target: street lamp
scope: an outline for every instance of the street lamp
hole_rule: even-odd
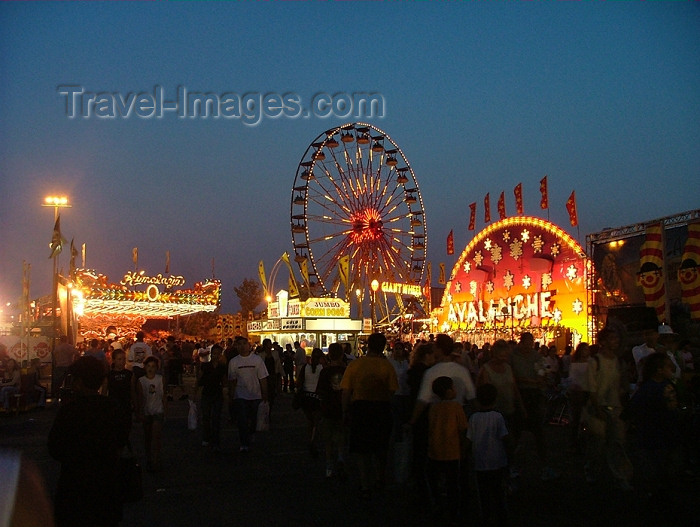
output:
[[[54,384],[55,356],[56,340],[58,329],[58,320],[56,315],[58,304],[58,263],[59,251],[53,250],[53,279],[52,302],[52,314],[53,318],[52,331],[52,345],[51,350],[52,354],[51,379],[51,394],[56,393],[57,388]],[[59,208],[69,208],[71,207],[66,196],[45,196],[42,206],[54,208],[54,226],[56,225],[59,215]]]
[[[362,291],[359,287],[355,289],[355,295],[357,300],[358,312],[358,319],[362,320],[363,316],[362,295]]]
[[[379,283],[377,279],[373,279],[370,284],[372,292],[371,299],[371,313],[372,329],[372,333],[374,333],[375,326],[376,322],[376,314],[375,307],[376,297],[376,293],[379,288]]]

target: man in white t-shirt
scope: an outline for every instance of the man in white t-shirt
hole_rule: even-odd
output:
[[[632,348],[632,353],[636,368],[637,374],[637,384],[642,381],[643,362],[646,357],[656,352],[656,347],[658,339],[658,333],[656,329],[647,328],[643,332],[644,343]]]
[[[254,433],[257,419],[257,413],[260,402],[268,400],[268,391],[267,382],[268,372],[263,360],[259,355],[252,353],[251,345],[247,339],[238,339],[235,344],[238,354],[231,359],[228,366],[229,392],[229,403],[232,410],[232,414],[236,419],[239,432],[240,444],[240,452],[249,452],[251,437]]]
[[[136,380],[145,375],[144,362],[147,357],[152,355],[152,351],[149,345],[144,342],[145,335],[143,331],[138,331],[136,334],[136,341],[130,346],[127,358],[132,370],[134,377]]]

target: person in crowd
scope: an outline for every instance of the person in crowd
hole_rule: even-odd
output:
[[[658,340],[658,333],[657,328],[645,328],[642,333],[644,342],[641,344],[632,348],[632,354],[636,369],[636,382],[640,384],[643,380],[642,373],[644,358],[656,352],[656,348]]]
[[[59,394],[59,389],[63,384],[68,370],[78,355],[78,353],[74,346],[70,343],[67,335],[61,335],[59,342],[54,351],[54,365],[52,382],[51,386],[52,390],[52,398],[57,401]]]
[[[588,482],[594,482],[599,476],[604,456],[618,488],[624,491],[631,491],[632,467],[625,448],[626,427],[620,416],[629,386],[620,357],[621,337],[617,330],[607,327],[599,332],[598,337],[600,348],[596,356],[590,359],[588,368],[589,400],[587,411],[589,415],[589,434],[586,454],[585,475]]]
[[[145,334],[142,330],[136,333],[136,341],[129,347],[128,356],[128,363],[130,366],[136,380],[145,374],[144,363],[145,359],[153,354],[150,346],[144,342]]]
[[[494,409],[503,415],[509,430],[515,425],[517,412],[521,416],[527,414],[511,367],[509,362],[511,350],[510,346],[504,339],[498,339],[491,348],[491,360],[484,364],[480,371],[476,382],[477,386],[485,384],[493,384],[497,390],[497,397],[494,403]]]
[[[398,381],[394,370],[385,357],[386,337],[380,333],[372,333],[367,340],[367,354],[351,362],[347,367],[341,383],[344,418],[349,427],[350,452],[357,455],[360,481],[360,491],[362,499],[370,499],[372,480],[379,489],[384,485],[387,456],[392,426],[391,415],[391,398],[398,388]]]
[[[647,499],[651,498],[656,501],[668,501],[671,497],[672,487],[679,473],[680,445],[680,434],[678,401],[674,382],[675,366],[665,352],[657,352],[645,357],[643,372],[643,381],[630,401],[630,414],[636,426],[636,443],[639,450],[638,479],[642,484]]]
[[[517,419],[512,428],[511,432],[516,442],[520,440],[523,430],[528,430],[534,435],[537,454],[542,465],[541,480],[552,480],[559,477],[559,472],[547,464],[548,454],[543,431],[544,408],[545,400],[544,396],[545,380],[544,375],[540,375],[540,365],[542,357],[536,349],[533,335],[529,331],[521,334],[519,343],[511,355],[511,366],[523,403],[524,410],[523,419]]]
[[[43,409],[46,405],[46,400],[47,390],[41,383],[41,359],[37,358],[30,359],[29,367],[27,369],[27,375],[32,378],[34,394],[36,398],[37,404],[38,407]]]
[[[285,347],[282,358],[283,374],[283,392],[287,392],[294,393],[295,389],[294,374],[294,352],[290,343],[287,343]]]
[[[222,348],[219,344],[214,344],[211,350],[211,361],[202,364],[199,370],[197,384],[201,388],[200,409],[202,420],[202,447],[211,447],[217,451],[220,447],[221,416],[223,408],[223,388],[227,378],[227,366]]]
[[[85,356],[76,360],[71,369],[75,398],[60,407],[48,436],[48,448],[50,456],[62,463],[54,500],[56,527],[115,527],[122,519],[122,503],[117,498],[119,485],[118,474],[120,452],[127,443],[126,431],[120,421],[120,412],[116,402],[98,394],[107,373],[101,361],[91,356]]]
[[[548,388],[552,390],[558,386],[561,379],[561,373],[560,360],[558,354],[557,348],[555,344],[551,344],[550,346],[546,347],[543,346],[543,351],[544,355],[543,359],[543,363],[545,370],[545,382]]]
[[[565,348],[564,354],[561,356],[559,361],[560,365],[560,377],[563,379],[568,379],[570,370],[571,356],[573,351],[573,347],[571,344],[567,344]]]
[[[307,357],[305,349],[301,345],[299,341],[295,341],[294,344],[295,369],[297,380],[302,368],[307,362]]]
[[[392,403],[393,425],[392,436],[394,441],[400,441],[402,438],[402,425],[407,422],[410,417],[411,408],[409,407],[410,397],[410,389],[408,385],[408,377],[407,373],[409,368],[408,357],[406,350],[406,346],[403,342],[397,341],[393,346],[388,360],[396,372],[399,388],[392,397]]]
[[[424,405],[422,409],[413,421],[413,425],[409,427],[412,433],[412,443],[413,449],[411,473],[415,484],[416,497],[428,496],[429,492],[426,472],[428,441],[428,412]],[[426,371],[435,364],[435,346],[434,341],[422,343],[416,345],[410,356],[409,368],[407,372],[407,383],[409,387],[409,408],[412,416],[415,408],[423,377]]]
[[[85,352],[84,356],[91,356],[96,358],[101,361],[107,373],[108,369],[108,363],[106,353],[103,347],[102,348],[98,339],[95,338],[90,341],[90,346]]]
[[[455,400],[456,395],[452,378],[445,376],[440,376],[433,381],[432,386],[433,392],[440,400],[430,406],[429,413],[429,446],[428,450],[429,466],[428,470],[432,500],[436,507],[435,512],[443,516],[452,524],[456,524],[459,520],[460,506],[462,499],[460,487],[460,464],[465,452],[467,421],[462,405]]]
[[[107,377],[107,390],[108,397],[116,403],[120,411],[122,423],[126,431],[127,437],[129,437],[132,425],[132,417],[133,407],[132,394],[133,372],[126,369],[126,355],[123,349],[119,348],[113,349],[112,356],[112,365]]]
[[[143,364],[145,371],[144,375],[135,380],[137,387],[137,411],[138,419],[143,423],[145,450],[147,458],[147,471],[157,471],[161,469],[160,453],[162,448],[162,429],[166,416],[167,402],[162,375],[157,374],[158,366],[158,359],[153,356],[149,356],[144,359]]]
[[[320,433],[325,445],[326,479],[335,476],[342,480],[345,476],[345,463],[344,459],[345,441],[345,429],[343,423],[341,382],[346,368],[342,345],[335,342],[329,345],[328,353],[329,361],[328,365],[322,369],[319,375],[316,391],[320,399],[320,410],[321,420],[319,426]]]
[[[505,481],[507,469],[513,450],[513,442],[510,435],[503,415],[494,408],[498,395],[498,390],[494,385],[486,383],[478,386],[477,391],[477,398],[479,405],[479,410],[470,417],[467,432],[467,438],[472,454],[482,515],[487,525],[502,526],[507,525],[507,512],[504,479]]]
[[[5,370],[3,374],[3,378],[0,381],[0,403],[4,406],[5,411],[9,411],[10,407],[10,402],[13,395],[19,392],[21,384],[21,370],[17,362],[13,359],[7,359],[5,362]]]
[[[239,452],[246,452],[250,451],[251,439],[255,430],[258,407],[261,401],[268,401],[267,389],[268,385],[267,381],[268,373],[263,360],[259,355],[253,354],[250,342],[245,337],[236,341],[237,355],[232,358],[228,365],[229,395],[229,403],[238,426],[240,443]]]
[[[583,409],[587,403],[589,395],[588,376],[588,361],[590,357],[590,346],[587,342],[582,342],[577,345],[576,349],[572,355],[569,370],[569,382],[567,390],[567,396],[569,401],[571,412],[570,435],[570,446],[571,450],[577,453],[581,451],[581,418]]]
[[[178,344],[174,336],[171,335],[167,337],[164,356],[166,360],[163,368],[167,381],[167,387],[168,395],[173,398],[177,388],[182,388],[182,376],[184,372],[184,366],[181,347]]]
[[[307,432],[309,453],[313,457],[318,457],[318,450],[315,444],[316,434],[320,413],[320,402],[318,394],[316,392],[319,376],[324,367],[323,363],[324,359],[323,351],[319,348],[313,348],[311,356],[310,363],[302,366],[297,378],[297,390],[303,394],[301,405],[302,410],[307,420]]]
[[[273,406],[281,384],[282,372],[282,363],[278,352],[269,338],[265,338],[262,343],[260,355],[264,362],[268,373],[267,381],[268,387],[268,400],[270,407],[270,415],[272,412]]]

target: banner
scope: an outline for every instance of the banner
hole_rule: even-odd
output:
[[[484,216],[484,222],[488,224],[491,220],[490,209],[490,197],[489,193],[487,193],[484,199],[484,209],[485,207]]]
[[[548,189],[547,176],[545,176],[540,182],[541,201],[540,204],[541,209],[549,209],[548,200]]]
[[[62,247],[62,240],[63,240],[60,229],[60,213],[56,219],[54,227],[51,241],[50,246],[51,252],[49,258],[50,259],[57,255],[61,253]]]
[[[663,272],[664,272],[662,230],[664,226],[660,223],[647,226],[646,231],[646,238],[640,249],[640,268],[637,274],[637,284],[642,287],[646,305],[655,309],[658,318],[660,322],[665,322],[665,290]]]
[[[77,255],[78,255],[77,250],[74,245],[74,239],[71,239],[70,248],[69,276],[73,276],[76,266],[75,267],[75,262]]]
[[[267,295],[268,290],[263,261],[261,260],[258,265],[258,267],[259,277],[265,293]]]
[[[500,219],[502,220],[506,218],[505,200],[504,193],[505,192],[501,192],[497,205],[497,207]]]
[[[570,224],[573,226],[577,226],[578,224],[577,210],[576,206],[575,191],[572,192],[566,203],[566,208],[568,212],[570,220]]]
[[[454,253],[454,247],[453,230],[451,230],[447,238],[447,254],[449,255],[453,255]]]
[[[476,203],[474,202],[469,205],[470,209],[470,218],[468,228],[468,230],[472,231],[475,230],[476,212]],[[449,253],[447,254],[451,254],[453,253]]]
[[[168,251],[166,251],[166,255],[165,272],[167,275],[170,271],[170,252]]]
[[[685,244],[679,269],[678,274],[682,295],[682,300],[690,309],[690,315],[692,320],[700,320],[700,223],[693,223],[688,225],[688,237]]]
[[[310,283],[308,269],[308,260],[305,258],[301,263],[300,267],[301,275],[305,284],[307,288],[310,288]]]
[[[136,247],[132,249],[132,260],[134,264],[135,269],[138,269],[138,248]]]
[[[439,276],[438,283],[443,285],[446,284],[445,269],[445,264],[440,262],[439,267]]]
[[[86,267],[86,243],[84,243],[83,242],[81,251],[82,261],[82,266],[81,266],[84,270]]]
[[[349,262],[349,255],[345,255],[340,257],[338,261],[338,270],[339,276],[347,292],[348,286]]]
[[[522,187],[522,183],[518,183],[514,189],[514,193],[516,206],[516,213],[519,215],[523,215],[523,208]]]

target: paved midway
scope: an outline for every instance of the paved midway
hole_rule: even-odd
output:
[[[251,453],[238,453],[237,431],[224,410],[221,452],[201,447],[200,431],[187,430],[188,400],[172,401],[164,428],[163,469],[157,473],[144,473],[144,500],[125,506],[122,526],[147,527],[217,527],[236,526],[257,527],[358,526],[405,527],[446,524],[433,521],[421,508],[410,490],[401,485],[389,485],[369,502],[360,499],[351,461],[349,465],[350,476],[346,482],[325,480],[323,455],[315,459],[310,456],[305,440],[306,424],[303,414],[291,408],[292,395],[281,393],[272,409],[272,431],[257,434]],[[634,492],[624,493],[614,489],[610,481],[605,479],[595,486],[585,483],[582,456],[568,453],[566,442],[568,428],[549,424],[546,429],[554,466],[562,470],[562,477],[555,481],[541,482],[534,457],[522,453],[535,449],[521,449],[520,460],[523,468],[519,490],[510,499],[510,526],[574,527],[612,525],[616,527],[682,527],[700,524],[700,482],[697,477],[684,479],[674,491],[665,513]],[[59,464],[48,456],[46,439],[56,411],[54,404],[43,410],[35,410],[14,416],[0,415],[0,447],[20,449],[41,468],[51,493],[58,477]],[[143,453],[142,429],[136,422],[131,437],[137,453]],[[467,510],[477,511],[472,491],[467,499]],[[193,377],[186,377],[186,393],[192,394]],[[532,438],[526,434],[522,440],[533,448]],[[463,525],[480,525],[476,519]]]

